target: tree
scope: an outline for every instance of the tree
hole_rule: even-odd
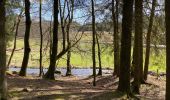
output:
[[[156,2],[156,0],[152,0],[152,5],[151,14],[149,20],[149,25],[147,34],[146,39],[147,37],[146,42],[146,50],[145,59],[144,72],[144,80],[147,80],[148,70],[149,64],[150,50],[150,45],[151,37],[153,22],[154,17]]]
[[[118,90],[122,92],[126,92],[128,95],[130,92],[130,64],[131,58],[130,60],[131,54],[131,41],[132,25],[133,9],[133,0],[123,0],[123,11],[122,28],[121,44],[120,61],[120,72],[119,81]]]
[[[23,11],[22,10],[18,17],[18,20],[17,20],[15,33],[14,40],[13,48],[10,56],[7,64],[8,69],[10,64],[16,49],[17,39],[18,31],[21,20]]]
[[[69,48],[71,48],[70,34],[70,27],[73,19],[74,9],[74,0],[70,0],[70,3],[68,0],[67,3],[68,17],[68,22],[66,31],[67,35],[67,43]],[[70,76],[71,74],[71,66],[70,62],[71,54],[71,50],[69,49],[67,53],[67,69],[66,76]]]
[[[58,60],[65,54],[73,47],[81,40],[82,34],[79,39],[76,40],[73,44],[69,43],[71,45],[67,45],[67,47],[59,52],[58,51],[58,33],[59,27],[58,29],[59,23],[58,19],[59,9],[59,2],[60,4],[59,0],[58,1],[56,0],[54,2],[54,10],[53,8],[54,14],[53,12],[54,16],[53,29],[53,36],[52,45],[51,49],[53,50],[50,50],[50,63],[49,68],[47,72],[44,76],[45,79],[53,79],[51,80],[55,79],[54,77],[55,71],[56,67],[55,69],[56,61]],[[65,32],[67,29],[67,34],[69,34],[69,30],[68,27],[70,28],[71,23],[73,18],[73,14],[72,16],[71,13],[73,13],[73,8],[72,11],[69,7],[69,11],[65,11],[67,12],[71,12],[70,15],[68,14],[65,20],[64,21],[63,26],[64,24],[64,28],[65,30],[61,32]],[[69,17],[72,19],[70,20],[69,21],[69,25],[67,22],[67,18]],[[70,3],[66,2],[68,8],[68,4]],[[77,34],[75,37],[76,39]],[[66,26],[66,30],[65,28]],[[64,45],[63,47],[65,47]]]
[[[8,46],[9,42],[13,40],[13,35],[14,37],[15,31],[14,33],[17,24],[16,20],[18,15],[16,14],[16,10],[20,10],[19,9],[23,10],[23,5],[22,7],[23,2],[22,1],[24,0],[6,0],[6,34],[7,48],[9,45]],[[8,66],[7,67],[8,69]]]
[[[62,1],[60,0],[59,1],[60,7],[59,5],[60,12],[60,16],[61,26],[63,41],[62,46],[63,44],[63,52],[65,50],[66,46],[66,34],[65,30],[66,24],[65,25],[66,21],[65,16],[66,10],[65,12],[66,7],[66,3],[68,3],[67,0]],[[63,2],[65,3],[62,3]],[[62,6],[62,4],[63,4],[63,5]],[[63,9],[62,10],[62,8],[63,8]],[[69,13],[69,12],[68,11],[68,13]]]
[[[97,33],[96,34],[96,39],[98,51],[98,58],[99,68],[98,75],[102,75],[102,67],[101,54],[101,50],[99,41],[99,37]]]
[[[133,91],[134,92],[138,94],[139,94],[139,90],[141,82],[141,76],[142,78],[141,70],[143,70],[143,63],[142,65],[143,61],[143,37],[142,39],[143,35],[143,0],[135,0],[135,34],[134,49],[134,76]]]
[[[43,44],[43,39],[42,26],[42,0],[40,0],[39,3],[39,20],[40,34],[40,57],[39,61],[40,65],[39,68],[40,66],[40,71],[39,76],[41,76],[43,72],[42,61],[42,50],[43,46],[42,48]]]
[[[5,32],[6,34],[5,29],[5,19],[6,21],[5,15],[6,11],[5,13],[5,4],[6,0],[1,0],[0,3],[0,49],[1,47],[0,52],[0,99],[2,100],[6,100],[7,98],[7,87],[6,72],[6,36]]]
[[[114,31],[113,38],[114,36],[114,75],[115,75],[119,76],[120,66],[120,54],[119,39],[118,24],[118,15],[119,17],[118,12],[118,8],[119,2],[120,1],[116,0],[116,11],[114,10],[115,8],[114,4],[115,0],[112,0],[112,15],[113,19]]]
[[[16,0],[12,1],[11,0],[7,0],[6,3],[6,12],[7,10],[6,15],[6,32],[7,36],[6,37],[7,45],[8,47],[8,42],[13,39],[13,37],[11,38],[11,36],[13,36],[14,36],[14,39],[13,47],[10,57],[9,55],[9,59],[7,65],[7,71],[9,67],[14,54],[16,49],[17,39],[18,31],[21,20],[21,19],[23,16],[23,9],[24,11],[22,4],[20,0]],[[20,14],[18,15],[15,14],[15,9],[20,9]],[[13,23],[15,24],[12,24]]]
[[[21,69],[19,73],[20,76],[26,76],[26,69],[28,64],[29,56],[30,51],[31,51],[29,43],[29,39],[30,33],[31,24],[30,9],[30,0],[25,0],[25,15],[26,19],[25,26],[26,27],[24,39],[24,55],[22,63]]]
[[[165,0],[165,16],[166,30],[166,47],[167,45],[166,50],[166,100],[170,100],[170,18],[169,20],[170,16],[170,0]]]
[[[50,79],[54,80],[55,79],[54,75],[55,71],[56,68],[55,68],[57,56],[58,46],[58,24],[59,26],[58,17],[59,10],[58,7],[59,6],[58,3],[59,1],[58,0],[54,0],[53,4],[54,10],[53,8],[54,13],[54,17],[53,28],[53,35],[52,48],[52,52],[50,56],[50,63],[49,68],[47,72],[44,76],[45,79]]]
[[[96,86],[96,65],[95,52],[95,46],[96,42],[95,44],[96,38],[95,39],[96,34],[95,36],[96,32],[95,25],[95,17],[94,4],[94,0],[91,0],[92,14],[92,42],[93,40],[92,45],[92,54],[93,68],[93,75],[94,79],[93,82],[93,86]]]

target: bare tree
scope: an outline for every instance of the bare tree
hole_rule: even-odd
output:
[[[112,15],[113,19],[114,31],[113,38],[114,36],[114,75],[115,75],[119,76],[120,66],[120,52],[119,39],[118,24],[118,16],[119,18],[118,9],[119,1],[117,0],[112,0]],[[116,1],[116,6],[116,10],[114,10],[115,8],[114,4],[115,4],[114,2]]]
[[[70,27],[73,19],[74,9],[74,0],[70,0],[70,3],[68,0],[67,3],[68,17],[68,22],[66,31],[67,35],[67,44],[69,48],[71,47],[70,34]],[[69,49],[67,53],[67,69],[66,76],[72,75],[71,74],[71,66],[70,62],[71,54],[71,49]]]
[[[146,50],[145,59],[144,72],[144,80],[147,80],[148,70],[149,64],[150,50],[150,46],[151,36],[153,23],[155,10],[156,2],[156,0],[152,0],[152,6],[151,13],[149,21],[149,25],[147,34],[146,39]]]
[[[63,44],[62,42],[63,46],[63,52],[65,50],[66,46],[66,34],[65,30],[66,26],[66,22],[67,18],[65,20],[65,15],[66,11],[64,10],[66,10],[66,6],[67,0],[62,1],[60,0],[59,1],[60,6],[59,7],[60,11],[59,9],[60,14],[60,18],[61,24],[60,23],[61,27],[63,40]],[[65,3],[62,3],[63,2]],[[63,4],[63,5],[62,6],[62,4]],[[67,16],[66,15],[66,17],[67,17]]]
[[[14,43],[12,51],[8,61],[7,65],[8,69],[10,64],[16,49],[17,39],[18,31],[21,20],[23,11],[22,10],[18,17],[16,25],[15,35],[14,39]]]
[[[29,43],[30,32],[31,24],[30,9],[30,0],[25,0],[25,10],[26,24],[25,25],[26,27],[24,39],[24,55],[21,68],[19,75],[22,76],[26,76],[26,70],[28,65],[29,55],[30,51],[31,51]]]
[[[43,72],[42,61],[43,57],[42,59],[43,55],[42,57],[42,50],[43,46],[42,48],[43,44],[43,38],[42,25],[42,0],[40,0],[39,3],[39,20],[40,34],[40,60],[39,58],[40,67],[39,65],[40,69],[39,76],[41,76]]]
[[[47,72],[44,76],[44,78],[49,79],[55,80],[53,79],[55,79],[54,74],[56,68],[55,64],[56,65],[57,56],[58,46],[58,24],[59,26],[58,18],[59,8],[58,10],[59,5],[59,1],[58,0],[54,0],[53,4],[54,10],[53,8],[54,13],[54,17],[53,28],[53,38],[52,47],[52,51],[50,57],[50,63],[49,68]]]
[[[92,35],[92,42],[93,40],[92,47],[92,54],[93,68],[93,75],[94,79],[93,82],[93,86],[96,86],[96,64],[95,53],[96,55],[95,50],[95,46],[96,42],[95,44],[96,38],[95,39],[96,34],[95,36],[96,32],[95,25],[95,17],[94,4],[94,0],[91,0],[92,14],[92,32],[93,30]]]
[[[102,67],[101,54],[101,50],[99,40],[97,32],[96,34],[96,39],[98,51],[98,57],[99,69],[98,75],[102,75]]]

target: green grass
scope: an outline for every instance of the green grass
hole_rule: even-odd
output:
[[[149,70],[156,71],[158,70],[160,72],[165,72],[166,68],[166,58],[165,54],[166,56],[165,50],[160,50],[156,51],[153,49],[151,49],[150,62]]]
[[[87,68],[92,67],[91,50],[91,44],[87,43],[79,43],[78,46],[79,49],[87,52],[80,52],[75,46],[72,50],[71,61],[72,66],[76,67],[77,68]],[[158,50],[157,52],[153,49],[151,49],[150,63],[149,70],[155,71],[159,70],[159,72],[165,72],[165,50]],[[103,68],[108,68],[113,69],[113,60],[114,62],[113,50],[112,45],[107,45],[101,44],[102,52],[101,56],[102,60],[102,64]],[[39,40],[37,39],[31,39],[30,42],[30,46],[32,50],[30,54],[30,57],[28,67],[34,67],[38,68],[39,64]],[[22,62],[23,56],[23,50],[19,51],[16,51],[14,55],[12,60],[11,65],[20,67]],[[49,50],[45,50],[47,51],[43,54],[43,65],[46,69],[48,67],[49,63]],[[65,67],[66,65],[66,55],[65,55],[57,62],[58,66],[59,67]],[[18,39],[17,42],[17,49],[23,48],[23,39]],[[96,61],[98,67],[98,62],[97,51],[96,53]],[[59,48],[61,51],[62,46],[61,47],[61,41],[59,44]],[[9,44],[11,44],[9,48],[12,48],[12,42]],[[9,56],[11,52],[8,51],[7,54]],[[46,43],[44,43],[44,48],[46,45]],[[144,53],[145,55],[145,51],[144,49]]]

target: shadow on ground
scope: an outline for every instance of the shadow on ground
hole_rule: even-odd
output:
[[[123,94],[117,91],[116,91],[118,84],[118,78],[116,78],[112,76],[98,76],[96,81],[97,85],[98,86],[93,87],[92,84],[93,77],[89,77],[84,79],[82,79],[72,76],[74,77],[61,77],[54,81],[41,79],[37,77],[24,77],[15,76],[11,77],[8,77],[9,97],[12,100],[113,100],[118,99],[118,100],[128,98]],[[147,85],[142,87],[141,95],[137,97],[148,99],[149,98],[151,99],[156,98],[163,99],[164,96],[160,96],[165,94],[163,92],[162,95],[160,91],[164,92],[164,88],[156,87],[155,86],[155,85]],[[28,91],[23,91],[24,88],[29,88],[32,90]]]

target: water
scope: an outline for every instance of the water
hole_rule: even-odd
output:
[[[72,74],[75,76],[82,77],[86,77],[92,75],[93,71],[91,68],[85,68],[83,69],[72,69]],[[29,68],[27,68],[27,74],[32,75],[40,74],[39,73],[39,69]],[[61,75],[65,75],[66,73],[66,69],[62,68],[57,68],[58,71],[61,71]],[[105,75],[109,75],[112,74],[112,70],[103,70],[103,74]],[[15,71],[19,72],[20,70],[20,68],[12,68],[8,69],[11,71]],[[45,74],[47,71],[47,69],[44,69]],[[98,73],[98,69],[97,68],[96,73]]]

